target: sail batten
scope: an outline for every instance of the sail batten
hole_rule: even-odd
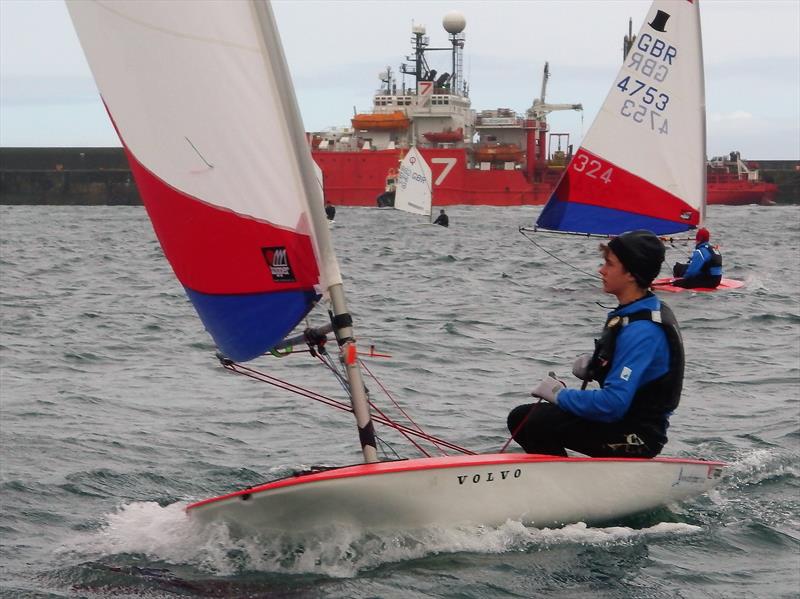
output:
[[[671,234],[702,225],[705,208],[705,99],[698,1],[655,0],[595,120],[539,217],[536,227],[582,233],[616,234],[639,228],[647,228],[658,234]]]

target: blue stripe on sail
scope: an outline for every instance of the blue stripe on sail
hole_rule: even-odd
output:
[[[673,234],[693,228],[691,225],[610,208],[572,202],[563,202],[551,199],[540,214],[537,220],[537,227],[553,230],[584,233],[616,235],[629,231],[639,229],[647,229],[658,235]]]
[[[289,334],[294,328],[307,314],[320,297],[312,291],[296,291],[233,295],[206,294],[185,288],[203,323],[222,353],[234,361],[246,361],[257,357],[268,351]]]

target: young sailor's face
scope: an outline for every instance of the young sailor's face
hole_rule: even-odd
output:
[[[604,261],[599,270],[603,283],[603,292],[618,296],[623,290],[627,288],[634,279],[631,274],[627,271],[615,254],[610,250],[606,252]]]

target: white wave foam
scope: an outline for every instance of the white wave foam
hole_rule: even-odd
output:
[[[800,477],[796,452],[788,452],[785,448],[742,450],[735,461],[729,463],[723,483],[708,493],[708,498],[717,508],[717,518],[725,523],[746,520],[757,521],[779,529],[787,522],[792,522],[797,512],[792,498],[769,500],[772,481],[787,475],[796,478]],[[757,488],[762,485],[767,485],[764,492]]]
[[[796,465],[795,459],[788,456],[784,449],[763,449],[749,450],[740,454],[739,458],[729,466],[729,473],[739,484],[756,484],[780,474],[786,473],[798,477],[800,473]]]
[[[61,551],[83,559],[95,559],[121,553],[144,554],[150,559],[176,564],[187,564],[216,575],[229,575],[243,571],[279,572],[289,574],[314,573],[337,577],[350,577],[385,563],[399,562],[437,554],[462,552],[498,554],[509,552],[546,550],[559,545],[608,545],[637,542],[652,537],[693,534],[702,529],[693,525],[678,523],[660,523],[645,529],[618,527],[594,528],[580,522],[556,529],[538,529],[526,527],[519,522],[509,521],[498,527],[441,528],[368,534],[342,527],[332,527],[313,536],[232,539],[224,525],[202,526],[190,520],[184,511],[185,503],[176,503],[164,508],[153,502],[138,502],[123,506],[118,511],[107,516],[107,524],[98,530],[71,540]]]
[[[231,542],[224,527],[216,531],[210,527],[202,531],[190,521],[185,512],[186,502],[180,502],[164,507],[155,502],[135,502],[121,507],[117,512],[106,515],[106,523],[100,530],[85,534],[70,540],[61,551],[93,558],[121,553],[141,553],[150,557],[174,563],[189,563],[224,574],[219,565],[224,563]]]

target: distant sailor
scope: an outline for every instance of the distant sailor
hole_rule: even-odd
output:
[[[688,263],[676,263],[673,268],[673,275],[680,278],[672,282],[674,286],[692,289],[697,288],[717,288],[722,280],[722,256],[719,250],[709,243],[711,233],[705,228],[699,228],[696,234],[696,246]]]
[[[335,208],[332,204],[328,203],[326,203],[325,208],[326,216],[329,221],[333,221],[335,218],[336,209]]]
[[[671,310],[648,289],[659,273],[666,252],[662,243],[652,232],[639,230],[623,234],[600,246],[605,261],[600,270],[604,292],[617,296],[620,305],[609,314],[600,339],[595,341],[595,353],[580,355],[573,365],[573,374],[584,381],[582,389],[569,389],[551,373],[542,380],[531,394],[546,401],[517,406],[508,416],[508,427],[515,440],[529,453],[566,456],[566,448],[594,457],[629,457],[650,458],[659,454],[667,441],[668,418],[679,404],[684,370],[684,350],[678,324]],[[590,379],[599,382],[600,389],[585,390]]]
[[[440,213],[438,217],[434,220],[433,224],[440,225],[444,227],[449,227],[449,218],[446,214],[444,209],[440,209]]]

